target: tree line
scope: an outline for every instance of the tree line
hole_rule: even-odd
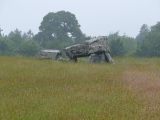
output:
[[[81,31],[80,26],[77,19],[75,15],[69,12],[64,11],[60,11],[55,13],[51,12],[44,16],[42,21],[39,27],[39,31],[35,36],[31,30],[27,32],[22,33],[21,31],[17,29],[13,31],[12,31],[7,35],[3,35],[2,32],[3,31],[0,27],[0,55],[15,55],[34,56],[39,50],[44,49],[58,49],[62,51],[65,47],[83,42],[85,40],[92,38],[91,36],[87,36]],[[147,26],[149,25],[143,24],[141,27],[138,35],[134,38],[128,36],[124,34],[125,35],[119,36],[119,32],[111,33],[108,36],[107,34],[110,47],[111,56],[130,56],[151,57],[159,57],[160,55],[160,22],[157,22],[156,24],[150,27]]]

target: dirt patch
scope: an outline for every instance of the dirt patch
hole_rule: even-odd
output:
[[[143,97],[144,101],[145,99],[147,103],[146,109],[150,111],[151,109],[152,111],[153,112],[159,110],[160,110],[160,75],[160,71],[150,69],[146,70],[146,68],[144,71],[136,69],[127,69],[124,74],[124,79],[128,84],[130,89],[136,92],[137,96],[141,98]]]

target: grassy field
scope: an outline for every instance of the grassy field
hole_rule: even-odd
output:
[[[72,63],[38,59],[34,58],[20,57],[0,57],[0,120],[71,120],[133,120],[160,120],[160,58],[115,58],[115,65],[102,63],[98,64],[88,64],[82,61],[81,59],[79,63]]]

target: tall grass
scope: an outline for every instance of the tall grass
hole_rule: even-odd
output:
[[[145,94],[139,92],[134,89],[134,85],[137,85],[137,87],[141,87],[133,82],[132,78],[137,78],[133,75],[138,75],[139,72],[143,73],[143,69],[145,68],[145,73],[150,73],[150,68],[155,69],[159,72],[160,71],[159,66],[160,64],[159,59],[142,59],[124,58],[126,59],[119,58],[115,58],[116,65],[102,63],[100,64],[88,64],[83,62],[75,63],[62,62],[49,60],[45,60],[33,58],[21,57],[0,57],[0,119],[5,120],[30,120],[37,120],[68,119],[72,119],[76,120],[81,119],[101,120],[112,119],[117,120],[121,119],[125,120],[132,119],[149,119],[153,118],[156,119],[160,116],[158,115],[159,109],[155,109],[151,114],[147,109],[146,111],[149,101],[147,102]],[[159,82],[158,79],[154,78],[157,83]],[[154,98],[158,100],[158,97],[154,97]],[[140,74],[137,79],[140,78]]]

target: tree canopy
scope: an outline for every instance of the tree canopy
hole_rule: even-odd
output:
[[[151,29],[146,36],[142,39],[141,38],[142,44],[139,44],[137,50],[136,55],[140,56],[151,57],[160,57],[160,22],[157,22],[157,24],[152,26],[151,25]]]
[[[138,44],[142,44],[142,40],[145,39],[145,38],[148,34],[150,30],[149,29],[148,25],[147,24],[143,24],[140,29],[140,31],[138,35],[137,34],[136,39],[138,43]]]
[[[131,55],[136,51],[137,43],[135,39],[131,37],[125,35],[121,36],[120,36],[118,31],[114,33],[110,33],[108,37],[108,40],[110,44],[111,54],[113,56],[118,56]]]
[[[125,55],[125,47],[124,49],[123,41],[119,38],[111,40],[110,45],[110,50],[111,56],[120,56],[118,57],[123,56]]]
[[[47,43],[52,41],[54,43],[55,40],[57,40],[63,44],[63,42],[67,42],[68,44],[66,45],[71,44],[78,43],[82,42],[85,38],[84,39],[84,34],[81,32],[80,27],[80,26],[77,19],[76,19],[75,15],[69,12],[64,11],[60,11],[55,13],[51,12],[49,13],[45,16],[44,17],[39,28],[40,32],[34,37],[36,41],[38,41],[42,46],[43,47],[48,47],[47,44]]]

